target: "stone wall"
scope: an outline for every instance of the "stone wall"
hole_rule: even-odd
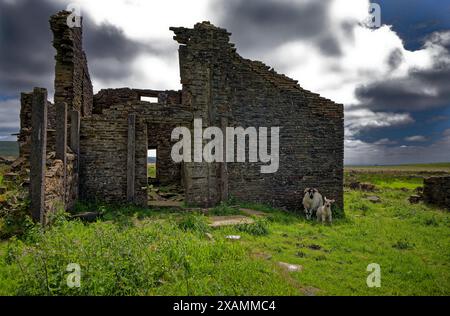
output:
[[[30,147],[31,137],[31,118],[32,100],[33,92],[27,93],[21,93],[20,125],[20,131],[18,136],[19,150],[19,156],[27,162],[30,156],[31,145]],[[47,151],[50,152],[55,150],[55,138],[56,116],[56,112],[54,104],[48,101],[47,102],[47,106],[48,110],[47,115]]]
[[[225,120],[227,126],[258,127],[280,126],[280,166],[278,172],[271,174],[260,174],[260,163],[228,163],[226,167],[222,164],[198,164],[186,172],[192,185],[186,188],[187,199],[204,204],[214,204],[228,191],[230,195],[242,200],[260,202],[293,210],[300,210],[304,187],[317,187],[326,197],[336,199],[338,207],[343,208],[343,106],[303,89],[293,80],[283,75],[277,74],[274,70],[260,62],[251,61],[243,58],[237,54],[233,44],[229,43],[229,33],[208,23],[204,22],[195,25],[194,29],[180,28],[171,28],[175,33],[174,39],[180,43],[179,52],[181,81],[183,85],[183,104],[191,107],[195,118],[202,118],[205,126],[221,126]]]
[[[93,114],[101,114],[105,109],[109,109],[111,106],[119,104],[125,104],[128,102],[135,102],[140,101],[141,96],[148,97],[154,97],[158,99],[157,103],[164,105],[174,105],[181,104],[181,92],[170,90],[164,91],[145,89],[116,88],[118,89],[103,89],[93,96]]]
[[[432,177],[424,179],[424,189],[423,193],[424,201],[428,203],[437,205],[446,208],[450,211],[450,176],[442,176],[440,177]]]
[[[180,165],[174,164],[170,156],[171,148],[173,144],[170,139],[172,129],[177,126],[187,126],[192,120],[192,114],[181,105],[171,105],[136,101],[113,105],[103,109],[102,114],[95,114],[88,118],[83,118],[81,122],[80,149],[80,198],[87,200],[93,200],[97,199],[112,202],[127,202],[127,171],[129,167],[127,163],[128,130],[128,114],[136,114],[135,165],[135,191],[134,202],[141,205],[147,205],[147,151],[149,147],[158,147],[158,176],[160,181],[165,184],[181,181]]]
[[[82,27],[76,27],[70,28],[67,24],[67,18],[70,13],[66,11],[62,11],[50,17],[50,25],[54,36],[53,45],[57,53],[55,57],[56,62],[55,69],[55,91],[54,100],[55,104],[67,103],[70,110],[79,110],[82,116],[88,116],[92,113],[93,101],[93,90],[88,69],[86,56],[82,47]]]
[[[45,207],[44,223],[48,223],[52,216],[56,211],[68,208],[68,209],[72,208],[77,199],[76,192],[77,188],[73,185],[78,182],[71,180],[76,176],[74,172],[75,155],[71,154],[67,154],[66,179],[67,184],[66,191],[64,191],[65,184],[64,175],[64,165],[62,161],[54,158],[56,153],[50,151],[47,155],[47,161],[46,163],[47,167],[45,175],[45,188],[44,195],[45,199],[44,203]]]

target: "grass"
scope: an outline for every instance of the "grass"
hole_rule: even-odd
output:
[[[315,288],[318,295],[450,295],[450,214],[441,209],[420,203],[411,205],[407,200],[415,187],[422,184],[419,176],[408,173],[378,173],[360,171],[345,173],[346,181],[361,181],[374,183],[379,190],[373,193],[381,198],[381,203],[374,204],[367,200],[365,192],[345,189],[345,217],[334,221],[330,226],[307,221],[297,214],[288,213],[265,206],[246,203],[239,206],[267,212],[268,216],[263,219],[256,218],[256,224],[212,229],[207,224],[207,216],[195,213],[161,212],[125,205],[79,204],[76,211],[99,210],[104,216],[95,223],[87,224],[76,221],[68,221],[65,216],[59,215],[53,226],[44,232],[37,226],[29,228],[24,235],[0,242],[0,295],[267,295],[303,295],[305,288]],[[66,284],[66,268],[69,263],[78,263],[81,268],[81,288],[69,288]],[[370,288],[366,286],[367,267],[371,262],[381,265],[381,288]],[[215,207],[214,214],[227,215],[235,212],[234,202]],[[280,261],[304,266],[301,272],[287,272],[278,266]],[[241,240],[228,240],[227,235],[241,235]]]
[[[347,166],[346,169],[349,170],[354,170],[368,172],[394,172],[396,173],[408,171],[413,172],[424,172],[428,173],[437,172],[443,172],[450,173],[450,162],[443,162],[441,163],[437,163],[415,164],[389,165],[373,166]]]
[[[152,178],[156,178],[156,164],[154,163],[148,163],[147,166],[147,173],[148,177]]]

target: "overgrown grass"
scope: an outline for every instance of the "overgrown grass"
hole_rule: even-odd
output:
[[[351,177],[376,184],[379,190],[375,193],[382,201],[375,204],[366,199],[367,193],[350,189],[345,192],[345,218],[337,219],[329,226],[306,220],[297,214],[288,213],[265,206],[246,203],[238,206],[267,212],[268,216],[256,219],[256,224],[210,229],[207,224],[207,216],[194,213],[160,212],[129,206],[95,204],[77,204],[77,211],[100,211],[102,215],[98,222],[89,224],[68,220],[60,215],[45,233],[37,226],[32,226],[19,238],[13,238],[0,244],[0,294],[7,295],[21,294],[26,295],[302,295],[306,287],[318,289],[317,295],[450,295],[450,214],[440,209],[421,203],[412,205],[406,200],[412,193],[411,189],[422,184],[415,178],[399,174],[384,175],[359,173]],[[69,288],[66,284],[68,263],[78,263],[81,268],[81,288]],[[367,267],[371,262],[381,265],[381,288],[367,288]],[[278,266],[279,261],[302,265],[303,271],[287,273]],[[216,215],[230,212],[235,201],[218,207]],[[227,235],[241,235],[241,240],[228,240]]]

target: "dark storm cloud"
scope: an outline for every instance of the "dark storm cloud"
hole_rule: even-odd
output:
[[[355,94],[364,106],[374,110],[403,110],[416,111],[427,110],[446,106],[450,106],[450,51],[447,47],[449,43],[450,34],[447,32],[432,34],[429,38],[427,45],[433,44],[440,47],[438,55],[434,57],[433,66],[427,69],[411,69],[406,77],[379,80],[357,88]],[[395,51],[390,55],[388,63],[392,68],[396,68],[403,58],[402,54]]]
[[[398,68],[402,62],[404,58],[403,54],[401,50],[397,48],[398,49],[393,50],[390,54],[387,62],[389,66],[392,70],[394,70]]]
[[[284,43],[298,39],[305,39],[316,41],[323,54],[328,55],[340,55],[341,49],[338,40],[333,37],[332,31],[328,17],[330,2],[329,0],[319,1],[312,1],[302,4],[293,2],[274,0],[231,0],[227,1],[215,1],[214,6],[215,10],[220,13],[219,23],[225,27],[233,33],[233,39],[241,50],[258,50],[262,48],[275,47]]]
[[[67,3],[56,3],[48,0],[44,1],[25,0],[11,1],[0,0],[0,95],[17,96],[20,91],[29,91],[35,86],[41,86],[52,89],[54,72],[54,59],[55,51],[52,45],[52,35],[48,20],[51,15],[66,8]],[[143,44],[127,38],[123,31],[113,25],[104,23],[99,25],[95,24],[88,15],[83,14],[83,23],[84,49],[87,55],[91,76],[98,79],[109,79],[112,75],[115,80],[128,77],[131,73],[130,63],[141,53],[145,53],[162,55],[164,50],[154,49],[151,45]]]
[[[5,95],[17,95],[19,91],[29,90],[36,85],[48,87],[52,84],[51,75],[53,71],[54,56],[54,51],[51,45],[51,34],[48,23],[49,13],[58,11],[58,6],[52,3],[47,2],[29,1],[0,1],[0,94]]]
[[[358,98],[364,106],[374,110],[402,110],[417,111],[446,106],[450,105],[450,65],[442,65],[435,68],[426,70],[413,70],[409,72],[408,76],[401,78],[397,78],[377,81],[365,86],[358,87],[355,92]]]

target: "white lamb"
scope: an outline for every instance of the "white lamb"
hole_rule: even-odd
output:
[[[306,219],[310,220],[313,214],[313,212],[316,212],[318,208],[322,206],[323,204],[323,200],[322,196],[317,189],[313,188],[306,188],[304,191],[303,205],[306,218]]]
[[[331,204],[335,202],[335,200],[328,200],[325,196],[325,204],[318,208],[316,215],[317,217],[317,221],[324,223],[326,221],[328,221],[331,225],[332,221],[332,217]]]

